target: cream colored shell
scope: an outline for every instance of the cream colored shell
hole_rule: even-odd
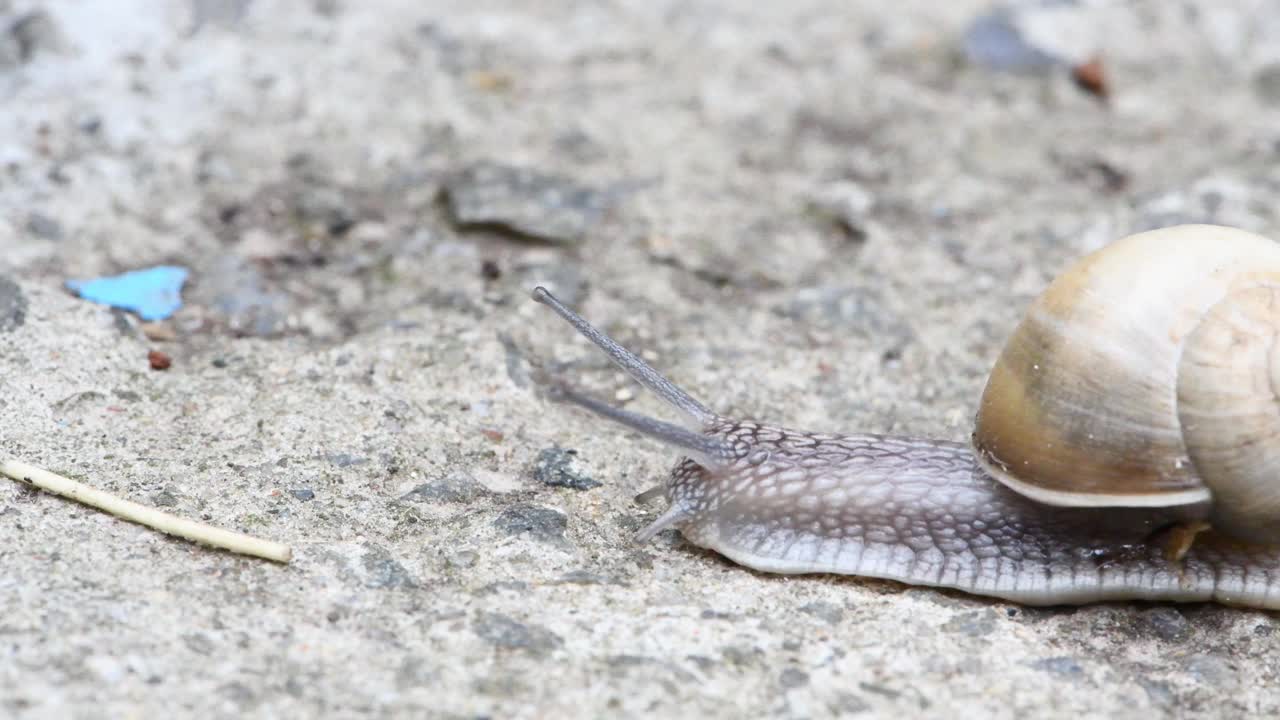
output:
[[[1210,518],[1216,529],[1244,538],[1280,537],[1280,409],[1276,395],[1280,374],[1276,337],[1280,330],[1280,245],[1256,235],[1224,226],[1188,225],[1130,235],[1084,258],[1056,279],[1032,305],[997,360],[980,402],[973,439],[978,458],[992,475],[1015,490],[1041,502],[1067,506],[1170,506],[1212,502]]]

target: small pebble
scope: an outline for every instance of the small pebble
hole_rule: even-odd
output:
[[[1253,79],[1253,84],[1255,92],[1263,103],[1272,106],[1280,106],[1280,62],[1263,67],[1257,71]]]
[[[159,371],[163,371],[169,369],[172,363],[170,356],[163,352],[156,350],[152,350],[148,352],[148,359],[151,369]]]
[[[527,536],[535,540],[546,542],[563,541],[567,526],[567,518],[563,513],[546,507],[525,503],[517,503],[504,509],[494,520],[495,527],[510,536]]]
[[[472,627],[474,632],[480,637],[500,649],[515,650],[522,650],[537,656],[545,655],[563,646],[563,640],[548,629],[539,626],[522,623],[509,616],[500,613],[482,612],[477,617]]]
[[[335,453],[330,453],[325,456],[325,459],[335,466],[340,468],[344,468],[363,465],[369,462],[368,457],[357,456],[344,452],[339,452]]]
[[[1072,78],[1079,87],[1088,93],[1104,101],[1109,100],[1110,90],[1106,77],[1105,69],[1100,59],[1095,58],[1072,69]]]
[[[830,624],[835,625],[839,623],[843,618],[844,612],[842,608],[832,603],[821,601],[814,601],[799,608],[800,612],[816,617],[825,621]]]
[[[1074,658],[1063,656],[1042,659],[1030,662],[1029,666],[1035,669],[1070,677],[1084,676],[1084,670]]]
[[[519,235],[566,244],[575,244],[583,241],[588,231],[599,219],[607,205],[605,194],[567,178],[551,175],[530,169],[494,163],[480,163],[463,169],[446,183],[446,198],[454,222],[461,226],[497,226]]]
[[[999,621],[998,616],[993,610],[986,610],[965,612],[957,614],[941,626],[943,630],[973,637],[982,637],[990,634],[995,631]]]
[[[1175,608],[1157,607],[1142,611],[1139,616],[1140,621],[1149,629],[1151,633],[1163,640],[1174,641],[1185,638],[1190,629],[1190,625],[1184,616]]]
[[[809,675],[803,671],[796,668],[787,668],[781,674],[779,680],[783,688],[789,689],[799,687],[808,684],[809,680]]]
[[[26,297],[16,282],[4,275],[0,275],[0,333],[13,331],[24,324],[28,305]]]
[[[862,186],[852,181],[840,181],[822,187],[816,190],[809,199],[810,205],[815,212],[832,220],[852,239],[863,239],[866,235],[866,224],[871,211],[875,204],[875,197]]]
[[[47,11],[39,10],[25,14],[7,28],[0,37],[0,66],[9,65],[28,62],[41,52],[57,51],[62,45],[61,34],[51,15]]]
[[[438,503],[468,503],[488,494],[486,489],[474,478],[464,470],[456,470],[440,478],[419,485],[400,497],[400,501]]]
[[[578,490],[587,490],[601,486],[600,482],[583,473],[575,471],[571,466],[575,452],[557,447],[541,450],[533,468],[534,478],[541,484]]]
[[[57,241],[63,239],[63,230],[59,222],[55,219],[38,212],[33,212],[28,215],[26,229],[33,235],[42,239]]]
[[[453,554],[446,559],[450,566],[461,569],[465,569],[473,567],[477,562],[479,557],[477,552],[464,550]]]
[[[413,588],[417,587],[417,582],[403,566],[391,556],[390,552],[381,546],[374,544],[366,544],[366,551],[362,559],[362,568],[361,579],[364,587],[375,589],[382,589]]]
[[[300,488],[294,488],[289,490],[289,493],[299,500],[305,502],[314,499],[315,495],[314,491],[309,488],[304,487]]]
[[[176,496],[168,490],[162,490],[154,495],[151,500],[152,504],[158,507],[175,507],[178,503]]]
[[[172,325],[166,322],[144,322],[140,326],[143,333],[148,339],[157,342],[173,342],[177,337]]]

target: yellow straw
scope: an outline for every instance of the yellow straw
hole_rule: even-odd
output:
[[[237,553],[285,563],[291,560],[291,548],[285,545],[214,527],[175,516],[110,494],[40,468],[16,460],[0,457],[0,474],[161,532]]]

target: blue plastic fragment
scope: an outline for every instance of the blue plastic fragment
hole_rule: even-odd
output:
[[[144,321],[162,320],[169,317],[182,306],[181,290],[190,273],[186,268],[176,266],[158,266],[114,276],[80,281],[69,279],[66,283],[67,288],[86,300],[134,312]]]
[[[997,10],[980,16],[974,20],[965,33],[963,44],[965,51],[972,62],[995,70],[1014,72],[1033,72],[1061,65],[1062,61],[1055,56],[1032,44],[1025,38],[1008,12]]]

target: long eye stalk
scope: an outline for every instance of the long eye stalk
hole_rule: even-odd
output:
[[[599,348],[614,362],[645,387],[704,427],[710,424],[717,418],[716,414],[665,377],[636,354],[623,347],[562,303],[543,287],[537,286],[532,294],[533,299],[549,307]]]
[[[733,448],[729,443],[714,437],[694,432],[680,426],[614,407],[579,392],[562,383],[554,381],[549,385],[548,393],[553,399],[570,402],[603,417],[631,428],[659,441],[686,451],[692,459],[705,467],[723,467],[733,459]]]

